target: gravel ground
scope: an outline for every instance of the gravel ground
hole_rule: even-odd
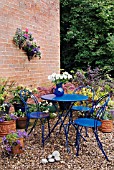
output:
[[[62,132],[58,135],[56,135],[57,129],[52,133],[51,138],[46,141],[44,149],[42,148],[41,144],[40,135],[36,132],[40,131],[40,128],[38,124],[35,129],[30,136],[26,139],[25,144],[25,150],[23,154],[7,157],[0,157],[0,170],[6,170],[4,169],[15,170],[69,170],[67,169],[74,170],[114,170],[114,128],[112,133],[103,133],[99,131],[99,135],[103,145],[105,151],[110,161],[106,161],[106,160],[102,154],[96,143],[94,139],[93,133],[89,130],[89,138],[86,138],[88,142],[81,141],[81,147],[78,158],[75,154],[76,152],[74,145],[75,133],[75,132],[73,127],[70,128],[69,143],[69,147],[70,145],[71,152],[68,154],[66,150],[65,143],[64,133]],[[41,163],[41,159],[44,158],[48,158],[46,157],[54,151],[54,150],[58,150],[60,152],[60,156],[61,160],[58,162],[43,164]],[[2,143],[0,146],[0,153],[2,156]],[[52,124],[56,121],[52,119],[51,124]]]

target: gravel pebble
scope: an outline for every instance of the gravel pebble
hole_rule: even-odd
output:
[[[0,144],[0,170],[31,170],[68,170],[66,169],[75,170],[114,170],[114,127],[112,133],[103,133],[99,131],[99,135],[105,151],[110,161],[106,161],[106,160],[98,147],[93,134],[90,130],[89,134],[89,138],[87,138],[87,142],[81,140],[79,155],[80,156],[76,157],[76,150],[74,146],[75,136],[75,130],[71,125],[70,130],[69,139],[69,145],[71,152],[67,154],[67,150],[65,146],[65,138],[64,133],[62,130],[60,134],[56,136],[56,133],[58,129],[55,129],[51,136],[45,143],[44,149],[41,144],[41,137],[40,125],[37,125],[35,129],[32,133],[30,137],[26,139],[25,146],[25,150],[23,154],[6,157],[2,154],[2,144]],[[41,160],[49,157],[47,156],[51,154],[56,150],[59,151],[60,155],[60,161],[56,161],[53,163],[49,163],[43,164],[42,165]],[[55,121],[56,120],[51,120],[51,127]],[[46,133],[47,131],[47,124],[46,126]],[[40,134],[37,134],[37,132],[40,132]]]

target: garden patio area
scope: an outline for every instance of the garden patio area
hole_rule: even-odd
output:
[[[71,125],[68,138],[69,140],[68,144],[70,148],[70,153],[67,152],[66,144],[66,140],[63,128],[62,128],[60,133],[57,134],[59,125],[57,126],[51,134],[50,138],[46,139],[44,149],[42,146],[41,134],[42,134],[40,121],[38,121],[35,128],[29,136],[25,140],[24,145],[24,152],[20,154],[16,155],[12,155],[10,151],[8,155],[4,154],[4,146],[2,142],[2,137],[0,143],[0,170],[6,170],[4,169],[14,170],[12,169],[19,170],[25,170],[23,169],[32,170],[30,169],[37,170],[64,170],[68,169],[73,170],[100,170],[98,169],[105,170],[114,170],[114,130],[113,109],[114,103],[113,93],[111,93],[113,89],[113,81],[107,81],[107,79],[98,82],[94,77],[94,81],[91,81],[91,86],[94,86],[96,90],[96,94],[93,98],[97,101],[99,97],[100,97],[107,93],[107,88],[109,94],[110,92],[111,99],[108,104],[107,110],[104,111],[106,117],[101,117],[106,120],[111,118],[113,123],[111,133],[103,133],[102,131],[98,131],[99,137],[103,146],[105,152],[108,157],[109,161],[107,161],[98,146],[93,133],[91,129],[88,130],[89,137],[85,137],[85,129],[83,129],[82,134],[86,139],[86,142],[81,138],[79,154],[78,158],[76,155],[75,141],[76,133],[76,129]],[[89,79],[85,78],[82,73],[78,71],[75,77],[72,82],[68,82],[64,84],[64,92],[63,96],[68,95],[74,95],[70,94],[74,89],[72,88],[77,86],[77,80],[81,80],[79,85],[83,82],[87,85],[89,81],[90,83]],[[34,93],[38,99],[42,99],[41,95],[52,93],[53,86],[49,87],[38,87]],[[14,90],[9,89],[14,97],[13,98],[12,102],[16,101],[20,102],[20,90],[24,88],[24,90],[29,89],[27,88],[19,86],[16,87],[12,87]],[[60,160],[52,162],[48,160],[49,155],[53,153],[54,151],[58,151],[60,154]],[[51,109],[47,111],[50,112],[50,125],[51,129],[56,123],[58,117],[51,117]],[[43,99],[39,103],[40,111],[46,112],[47,108],[47,105],[43,105]],[[81,94],[89,96],[89,100],[92,96],[91,92],[87,90],[81,91]],[[21,117],[26,112],[14,112],[13,107],[12,106],[10,112],[16,114]],[[80,116],[78,111],[73,111],[73,120],[75,120]],[[45,122],[45,133],[48,134],[48,126]],[[33,106],[30,99],[30,97],[28,94],[28,104],[30,101],[30,106]],[[48,161],[47,163],[42,163],[42,159],[47,159]],[[58,104],[60,112],[61,114],[62,108]],[[3,87],[3,95],[5,89],[8,89]],[[56,111],[52,111],[57,114],[57,109]],[[111,113],[112,109],[112,117],[110,117]],[[91,100],[88,106],[92,103]],[[107,118],[107,111],[109,116]],[[82,81],[86,79],[86,82]],[[77,101],[75,104],[79,104]],[[2,122],[2,118],[1,116],[1,124]],[[107,129],[106,125],[104,129]],[[25,131],[22,128],[21,131]],[[93,103],[96,105],[98,104]],[[65,81],[65,79],[62,80]],[[50,94],[53,95],[55,94]],[[33,95],[32,96],[33,99]]]
[[[0,170],[6,169],[13,170],[13,169],[18,170],[25,170],[23,169],[32,170],[30,169],[37,170],[65,170],[69,169],[72,170],[76,169],[81,170],[113,170],[114,168],[114,129],[113,127],[113,132],[109,133],[103,133],[99,131],[99,135],[105,151],[110,161],[106,161],[106,160],[102,154],[96,143],[94,139],[93,134],[90,130],[89,132],[89,138],[87,138],[87,142],[82,141],[81,144],[81,149],[77,158],[75,154],[76,152],[74,145],[75,144],[70,142],[72,141],[76,141],[74,140],[75,136],[74,129],[72,126],[70,132],[70,138],[71,136],[69,143],[71,149],[71,153],[68,154],[65,145],[65,138],[63,133],[61,130],[61,132],[56,138],[56,128],[55,130],[52,134],[51,136],[45,143],[44,149],[42,148],[41,143],[41,136],[38,136],[38,133],[37,133],[40,129],[39,125],[37,125],[34,131],[26,140],[25,146],[25,150],[23,154],[8,157],[4,157],[4,156],[0,157]],[[60,155],[60,161],[52,163],[41,164],[41,159],[46,158],[55,150],[59,151]],[[56,118],[51,120],[51,125],[55,124]],[[2,145],[0,145],[0,156],[2,153]]]
[[[70,0],[69,2],[66,0],[39,0],[26,1],[0,0],[0,20],[1,24],[0,37],[0,70],[1,74],[0,79],[0,170],[79,170],[114,170],[114,73],[114,21],[114,2],[110,1],[100,0],[94,2],[91,0]]]

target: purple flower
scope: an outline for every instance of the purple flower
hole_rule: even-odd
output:
[[[0,122],[8,121],[12,120],[16,120],[17,118],[18,117],[13,114],[6,114],[0,117]]]
[[[17,140],[16,143],[19,144],[20,144],[20,140]]]
[[[27,137],[28,136],[26,132],[27,131],[23,131],[19,130],[17,132],[19,138],[23,137]]]
[[[10,114],[10,117],[12,120],[16,120],[17,118],[18,117],[13,114]]]
[[[6,148],[7,151],[10,152],[11,152],[11,147],[7,145]]]
[[[2,139],[3,144],[6,144],[8,142],[6,138],[6,137],[5,135]]]
[[[0,122],[4,122],[5,120],[5,118],[4,117],[0,117]]]

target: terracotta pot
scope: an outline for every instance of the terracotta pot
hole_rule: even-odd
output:
[[[20,144],[17,145],[12,147],[12,154],[19,154],[24,152],[23,147],[24,149],[24,139],[22,138],[19,139],[20,143]]]
[[[19,117],[16,121],[16,127],[19,129],[25,129],[26,127],[27,117]]]
[[[113,128],[113,120],[100,120],[102,123],[103,124],[99,127],[98,128],[100,131],[105,132],[112,132]]]
[[[2,137],[8,134],[12,131],[16,131],[16,120],[12,120],[8,121],[0,122],[0,137]]]

